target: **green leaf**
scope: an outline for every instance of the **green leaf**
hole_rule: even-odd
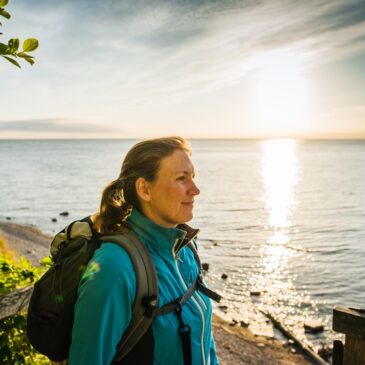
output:
[[[33,56],[26,54],[28,53],[23,52],[19,52],[18,54],[17,52],[17,56],[22,58],[26,58],[26,57],[30,58],[34,58]]]
[[[26,39],[23,43],[23,52],[31,52],[38,48],[38,40],[34,38],[28,38],[30,39]]]
[[[11,17],[11,15],[5,10],[6,9],[0,8],[0,15],[6,18],[6,19],[10,19]]]
[[[4,44],[5,43],[0,43],[0,55],[4,55],[9,54],[8,49],[8,45]]]
[[[17,37],[14,41],[14,49],[16,49],[16,52],[18,50],[20,41],[19,40]]]
[[[12,54],[13,53],[16,53],[19,47],[19,39],[17,38],[13,39],[11,39],[8,41],[8,45],[11,49]]]
[[[36,62],[31,58],[33,57],[28,56],[24,56],[25,61],[26,61],[31,65],[32,65]]]
[[[6,56],[1,56],[3,57],[16,66],[20,68],[21,68],[20,64],[15,60],[10,57]]]
[[[8,4],[8,0],[0,0],[0,7],[4,7]]]

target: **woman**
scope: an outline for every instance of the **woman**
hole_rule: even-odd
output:
[[[193,253],[188,247],[179,245],[187,232],[176,226],[191,220],[193,216],[194,199],[200,192],[194,181],[194,168],[189,157],[191,151],[186,141],[179,137],[170,137],[143,141],[132,147],[125,157],[119,178],[106,187],[102,195],[100,210],[93,218],[96,230],[101,233],[119,232],[127,227],[133,230],[148,250],[156,267],[158,279],[160,307],[183,295],[200,272]],[[75,311],[75,316],[69,360],[69,365],[108,365],[112,363],[118,344],[132,317],[131,308],[136,292],[136,280],[131,261],[127,253],[120,247],[112,243],[104,243],[95,253],[80,283]],[[182,341],[178,333],[179,319],[173,312],[156,317],[149,332],[151,347],[137,353],[133,351],[118,363],[142,365],[150,364],[173,365],[185,364]],[[212,307],[209,298],[196,291],[183,307],[182,318],[191,328],[191,357],[193,365],[218,364],[211,328]]]

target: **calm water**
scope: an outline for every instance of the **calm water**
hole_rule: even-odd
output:
[[[224,305],[229,306],[225,318],[250,322],[250,328],[257,333],[273,334],[272,328],[261,311],[272,313],[296,333],[315,347],[332,341],[331,324],[332,308],[337,305],[365,308],[365,189],[365,141],[273,141],[192,141],[194,162],[201,194],[197,200],[193,226],[201,228],[201,256],[210,266],[207,280],[224,295]],[[127,140],[100,141],[0,141],[0,221],[11,216],[13,222],[33,224],[49,233],[55,233],[70,221],[96,211],[101,191],[106,182],[117,177],[124,154],[135,141]],[[327,327],[323,334],[315,336],[304,335],[303,322],[309,318],[319,318]],[[70,212],[70,217],[60,217],[59,213],[66,210]],[[261,296],[251,296],[249,291],[261,291]],[[223,272],[229,276],[226,280],[220,279]],[[57,223],[50,222],[52,217],[59,218]]]

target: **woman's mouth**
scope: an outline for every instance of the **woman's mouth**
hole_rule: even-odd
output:
[[[182,202],[183,206],[193,208],[194,204],[194,202],[183,202],[183,204]]]

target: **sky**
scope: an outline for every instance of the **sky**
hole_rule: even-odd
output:
[[[22,61],[21,71],[5,60],[0,60],[0,138],[146,138],[165,135],[181,135],[188,138],[249,138],[290,137],[325,138],[365,138],[365,0],[333,0],[201,1],[57,0],[9,0],[6,10],[13,16],[10,20],[2,19],[0,41],[5,43],[11,38],[38,38],[40,46],[34,53],[36,62],[33,67]]]

